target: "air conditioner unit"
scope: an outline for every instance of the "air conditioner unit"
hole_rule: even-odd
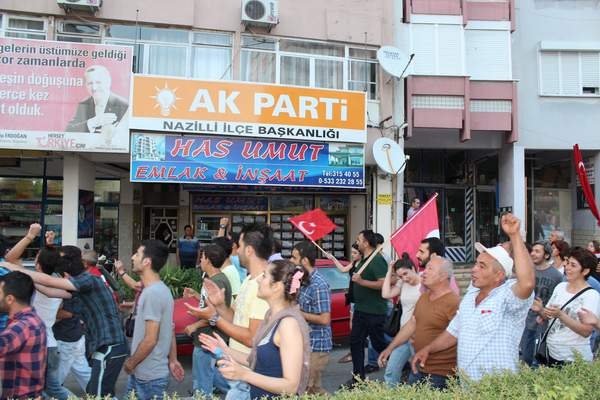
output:
[[[63,8],[67,12],[74,10],[79,10],[84,11],[95,12],[99,10],[102,5],[102,0],[56,0],[59,7]]]
[[[242,14],[241,19],[244,24],[249,25],[261,26],[270,28],[279,23],[279,19],[278,0],[242,0]]]

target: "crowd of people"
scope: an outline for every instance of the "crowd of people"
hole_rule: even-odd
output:
[[[600,325],[600,283],[597,279],[599,244],[591,241],[586,248],[569,246],[557,231],[549,242],[524,243],[519,219],[506,213],[499,222],[508,240],[493,247],[475,244],[479,253],[472,270],[472,280],[462,299],[453,276],[453,262],[444,257],[444,244],[437,238],[423,238],[416,255],[403,254],[393,263],[382,251],[383,237],[370,229],[359,232],[348,266],[326,253],[341,272],[350,274],[347,302],[351,305],[350,353],[339,362],[352,361],[352,374],[343,387],[351,389],[373,369],[385,368],[384,379],[388,386],[426,382],[441,390],[460,371],[462,377],[476,381],[488,374],[518,370],[520,361],[536,368],[540,364],[555,367],[572,362],[578,354],[586,360],[592,360]],[[129,376],[125,395],[132,392],[140,399],[161,398],[167,387],[170,375],[181,382],[185,372],[178,360],[173,325],[173,296],[158,274],[170,255],[165,244],[157,240],[144,240],[131,258],[131,275],[120,260],[114,265],[120,279],[137,293],[131,305],[131,326],[123,326],[116,286],[97,270],[95,253],[72,246],[54,246],[53,232],[45,232],[44,244],[35,258],[35,271],[21,266],[20,258],[26,248],[43,233],[41,225],[32,223],[26,236],[3,254],[0,269],[0,364],[3,398],[53,397],[62,400],[73,394],[63,385],[69,372],[88,395],[115,397],[115,383],[122,370]],[[184,329],[195,343],[192,359],[192,390],[209,396],[217,389],[229,399],[254,399],[290,394],[326,394],[322,377],[332,349],[330,286],[315,266],[322,250],[309,239],[295,244],[290,259],[283,259],[271,228],[265,224],[246,224],[238,235],[226,236],[227,221],[222,219],[219,236],[200,248],[188,228],[177,257],[184,267],[197,267],[203,278],[201,291],[185,288],[186,308],[196,321]],[[389,327],[393,314],[399,320],[392,332]]]

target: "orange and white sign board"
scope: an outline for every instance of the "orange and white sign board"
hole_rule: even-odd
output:
[[[142,75],[134,75],[132,109],[130,129],[143,130],[254,137],[269,139],[274,138],[313,141],[366,143],[367,138],[366,121],[366,93],[362,92],[226,81],[209,81]]]

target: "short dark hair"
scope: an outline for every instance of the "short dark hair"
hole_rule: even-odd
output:
[[[37,257],[37,262],[40,266],[42,271],[46,274],[51,275],[56,272],[60,271],[62,267],[62,259],[58,249],[52,246],[43,246],[39,251]]]
[[[192,226],[188,224],[184,226],[184,231],[188,228],[190,228],[191,230]]]
[[[82,260],[82,256],[81,251],[78,247],[70,245],[65,245],[60,248],[60,252],[62,253],[62,269],[61,273],[65,272],[72,276],[77,276],[86,270]]]
[[[599,251],[600,253],[600,242],[597,240],[592,240],[589,242],[591,242],[594,248],[594,252],[598,253]]]
[[[220,269],[223,265],[227,257],[224,249],[220,245],[216,244],[209,244],[204,246],[200,249],[200,253],[203,254],[209,260],[213,267]]]
[[[438,238],[432,237],[428,237],[430,238],[426,238],[421,241],[422,244],[428,244],[428,249],[430,253],[434,253],[441,257],[444,257],[445,248],[443,242]]]
[[[373,230],[364,230],[358,233],[362,234],[364,239],[366,240],[369,245],[369,246],[374,248],[379,244],[378,240],[377,235]]]
[[[409,254],[407,252],[403,252],[401,258],[397,260],[396,261],[393,266],[394,270],[397,270],[401,268],[415,271],[417,270],[413,262],[410,258]]]
[[[15,298],[17,302],[23,305],[29,305],[35,289],[33,279],[28,275],[19,271],[14,271],[0,277],[0,284],[2,285],[2,289],[5,296],[11,295]]]
[[[533,245],[532,247],[538,246],[542,246],[543,250],[545,255],[547,255],[546,259],[548,259],[551,257],[552,251],[551,244],[547,241],[536,241]]]
[[[143,258],[150,258],[152,270],[155,272],[159,272],[165,264],[168,258],[169,250],[166,244],[159,240],[153,239],[148,240],[144,240],[140,245],[144,247],[143,252]]]
[[[317,255],[317,251],[316,247],[313,243],[308,240],[304,240],[293,245],[293,249],[297,250],[299,254],[301,259],[303,258],[307,258],[311,266],[314,266],[316,261]]]
[[[272,253],[273,245],[273,232],[270,226],[263,223],[256,223],[252,224],[247,224],[243,226],[240,235],[240,240],[242,240],[246,246],[252,247],[259,258],[266,260],[269,258]]]
[[[224,236],[219,236],[221,237],[216,237],[212,239],[211,243],[217,245],[222,248],[223,252],[224,250],[225,257],[229,257],[231,255],[232,251],[233,241],[230,239]]]
[[[586,279],[594,272],[598,264],[598,260],[594,254],[588,250],[582,247],[576,246],[571,248],[569,252],[569,256],[577,260],[584,270],[588,268],[588,273],[584,275]]]

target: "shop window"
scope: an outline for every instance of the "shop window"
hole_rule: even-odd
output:
[[[446,189],[445,192],[446,197],[445,201],[444,218],[444,236],[445,246],[465,246],[464,237],[465,223],[464,219],[465,211],[465,204],[464,189]]]
[[[94,188],[95,197],[94,201],[97,203],[118,203],[120,198],[120,180],[96,180]]]
[[[49,200],[53,200],[62,201],[63,197],[63,180],[47,180],[46,199]]]
[[[44,19],[36,18],[30,18],[18,16],[12,16],[4,14],[5,15],[0,15],[1,29],[3,36],[16,38],[33,39],[46,39],[46,22]]]
[[[47,204],[44,208],[44,229],[47,231],[53,231],[55,234],[54,245],[62,245],[62,203],[57,203],[55,204]]]
[[[0,177],[0,195],[1,201],[41,201],[42,198],[43,178],[16,178]]]
[[[466,184],[466,152],[459,150],[461,151],[449,152],[451,151],[446,152],[444,159],[445,167],[444,165],[445,179],[445,183],[452,184]]]
[[[426,183],[440,183],[444,182],[444,175],[443,171],[444,163],[444,151],[429,150],[425,150],[422,155],[423,159],[427,161],[421,163],[421,182]],[[409,162],[413,161],[411,159]]]
[[[482,160],[478,161],[476,165],[476,185],[494,185],[497,183],[498,171],[498,159],[497,154],[493,156],[487,157]]]
[[[94,246],[96,251],[101,254],[111,257],[117,256],[118,252],[118,226],[119,210],[118,205],[96,205],[95,210],[94,239]]]
[[[7,240],[12,245],[16,243],[27,234],[30,224],[35,221],[40,221],[41,213],[41,207],[39,203],[0,203],[0,232]],[[32,260],[39,249],[41,242],[39,239],[30,244],[23,254],[23,258],[27,260]],[[2,198],[3,202],[6,199]]]
[[[312,196],[271,196],[271,211],[286,211],[288,212],[293,211],[302,212],[310,210],[314,208],[314,202]]]

